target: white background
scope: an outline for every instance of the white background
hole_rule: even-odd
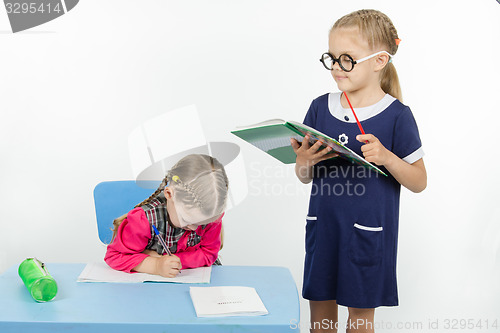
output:
[[[411,107],[418,123],[426,155],[428,187],[421,195],[402,190],[398,263],[400,307],[377,309],[376,320],[379,325],[394,325],[377,332],[418,331],[393,328],[399,323],[421,323],[425,331],[430,322],[440,321],[437,331],[445,331],[446,319],[482,319],[484,328],[464,331],[486,331],[485,320],[500,319],[500,233],[498,133],[500,104],[499,78],[500,5],[495,0],[449,1],[238,1],[82,0],[72,11],[58,19],[25,32],[12,34],[5,11],[0,9],[0,272],[32,255],[46,262],[87,262],[101,260],[106,250],[97,238],[92,191],[100,181],[132,179],[127,143],[128,135],[139,123],[179,107],[196,103],[208,141],[230,141],[240,144],[247,169],[249,195],[240,205],[225,214],[226,242],[221,254],[225,265],[272,265],[289,267],[301,293],[304,248],[304,228],[309,188],[298,183],[291,167],[279,163],[228,133],[233,127],[278,117],[301,122],[312,99],[337,88],[333,80],[317,59],[327,48],[328,30],[338,17],[360,8],[377,8],[392,18],[402,40],[395,62],[400,77],[405,103]],[[309,316],[307,302],[301,301],[302,319],[305,327]],[[342,308],[340,317],[343,322],[346,312]]]

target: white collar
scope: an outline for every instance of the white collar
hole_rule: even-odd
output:
[[[340,99],[342,92],[336,93],[330,93],[328,97],[328,107],[331,114],[336,118],[343,122],[350,123],[356,123],[356,120],[350,108],[343,108],[341,104]],[[383,111],[397,99],[387,93],[385,96],[375,104],[366,107],[358,108],[354,108],[356,115],[360,121],[364,121],[377,115]]]

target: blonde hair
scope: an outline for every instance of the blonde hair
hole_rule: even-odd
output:
[[[205,216],[215,217],[221,215],[225,210],[228,194],[228,179],[224,167],[217,159],[207,155],[199,154],[191,154],[181,159],[170,169],[158,188],[153,194],[143,201],[135,206],[135,208],[143,206],[148,204],[164,191],[167,184],[174,189],[177,202],[181,203],[186,210],[197,209]],[[113,220],[113,232],[112,241],[115,237],[119,226],[127,216],[127,213]],[[223,235],[223,231],[221,231],[221,242]]]
[[[397,31],[389,17],[381,12],[373,9],[362,9],[346,15],[337,20],[330,30],[330,34],[334,29],[343,28],[357,27],[360,33],[367,41],[370,48],[374,49],[380,47],[384,47],[386,51],[395,56],[398,49],[396,39],[398,39]],[[402,101],[402,93],[396,69],[393,63],[389,62],[381,72],[380,85],[383,91]]]
[[[208,217],[214,217],[222,214],[226,205],[228,190],[228,179],[222,164],[211,156],[198,154],[195,154],[187,156],[179,161],[167,174],[166,178],[169,184],[174,190],[176,203],[181,203],[184,209],[188,211],[195,209],[200,211],[201,215]]]

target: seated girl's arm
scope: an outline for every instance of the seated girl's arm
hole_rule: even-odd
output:
[[[182,268],[193,268],[212,265],[217,259],[221,244],[221,233],[222,217],[215,221],[206,225],[200,243],[193,247],[189,247],[184,251],[176,253],[182,264]]]
[[[152,255],[152,252],[145,249],[151,237],[150,224],[144,212],[141,208],[137,208],[128,213],[127,217],[120,225],[116,236],[112,243],[108,245],[105,257],[106,263],[112,268],[130,273],[133,271],[159,275],[167,277],[175,277],[178,273],[181,266],[179,258],[175,256],[161,256],[157,254]]]
[[[149,255],[143,261],[133,268],[133,271],[144,273],[159,275],[171,278],[177,276],[177,275],[182,267],[179,257],[175,255],[170,256],[166,255],[160,255],[154,251],[146,250],[142,253]]]
[[[425,166],[422,158],[411,164],[407,163],[392,152],[385,148],[379,140],[373,134],[367,134],[363,135],[359,135],[355,138],[361,142],[368,142],[361,147],[364,156],[367,161],[379,165],[383,165],[399,183],[415,193],[423,191],[427,185],[427,176]]]
[[[124,271],[130,273],[132,269],[145,259],[148,255],[140,252],[143,252],[148,243],[151,236],[149,228],[149,223],[142,209],[140,208],[136,208],[128,213],[127,218],[125,218],[119,227],[115,238],[112,243],[107,246],[107,251],[104,259],[109,266],[114,269]]]

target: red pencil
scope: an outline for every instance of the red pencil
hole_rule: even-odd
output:
[[[343,91],[344,96],[345,96],[348,103],[355,117],[357,123],[360,130],[363,135],[365,134],[364,130],[357,117],[356,113],[355,113],[353,108],[348,98],[346,93],[344,92]]]

